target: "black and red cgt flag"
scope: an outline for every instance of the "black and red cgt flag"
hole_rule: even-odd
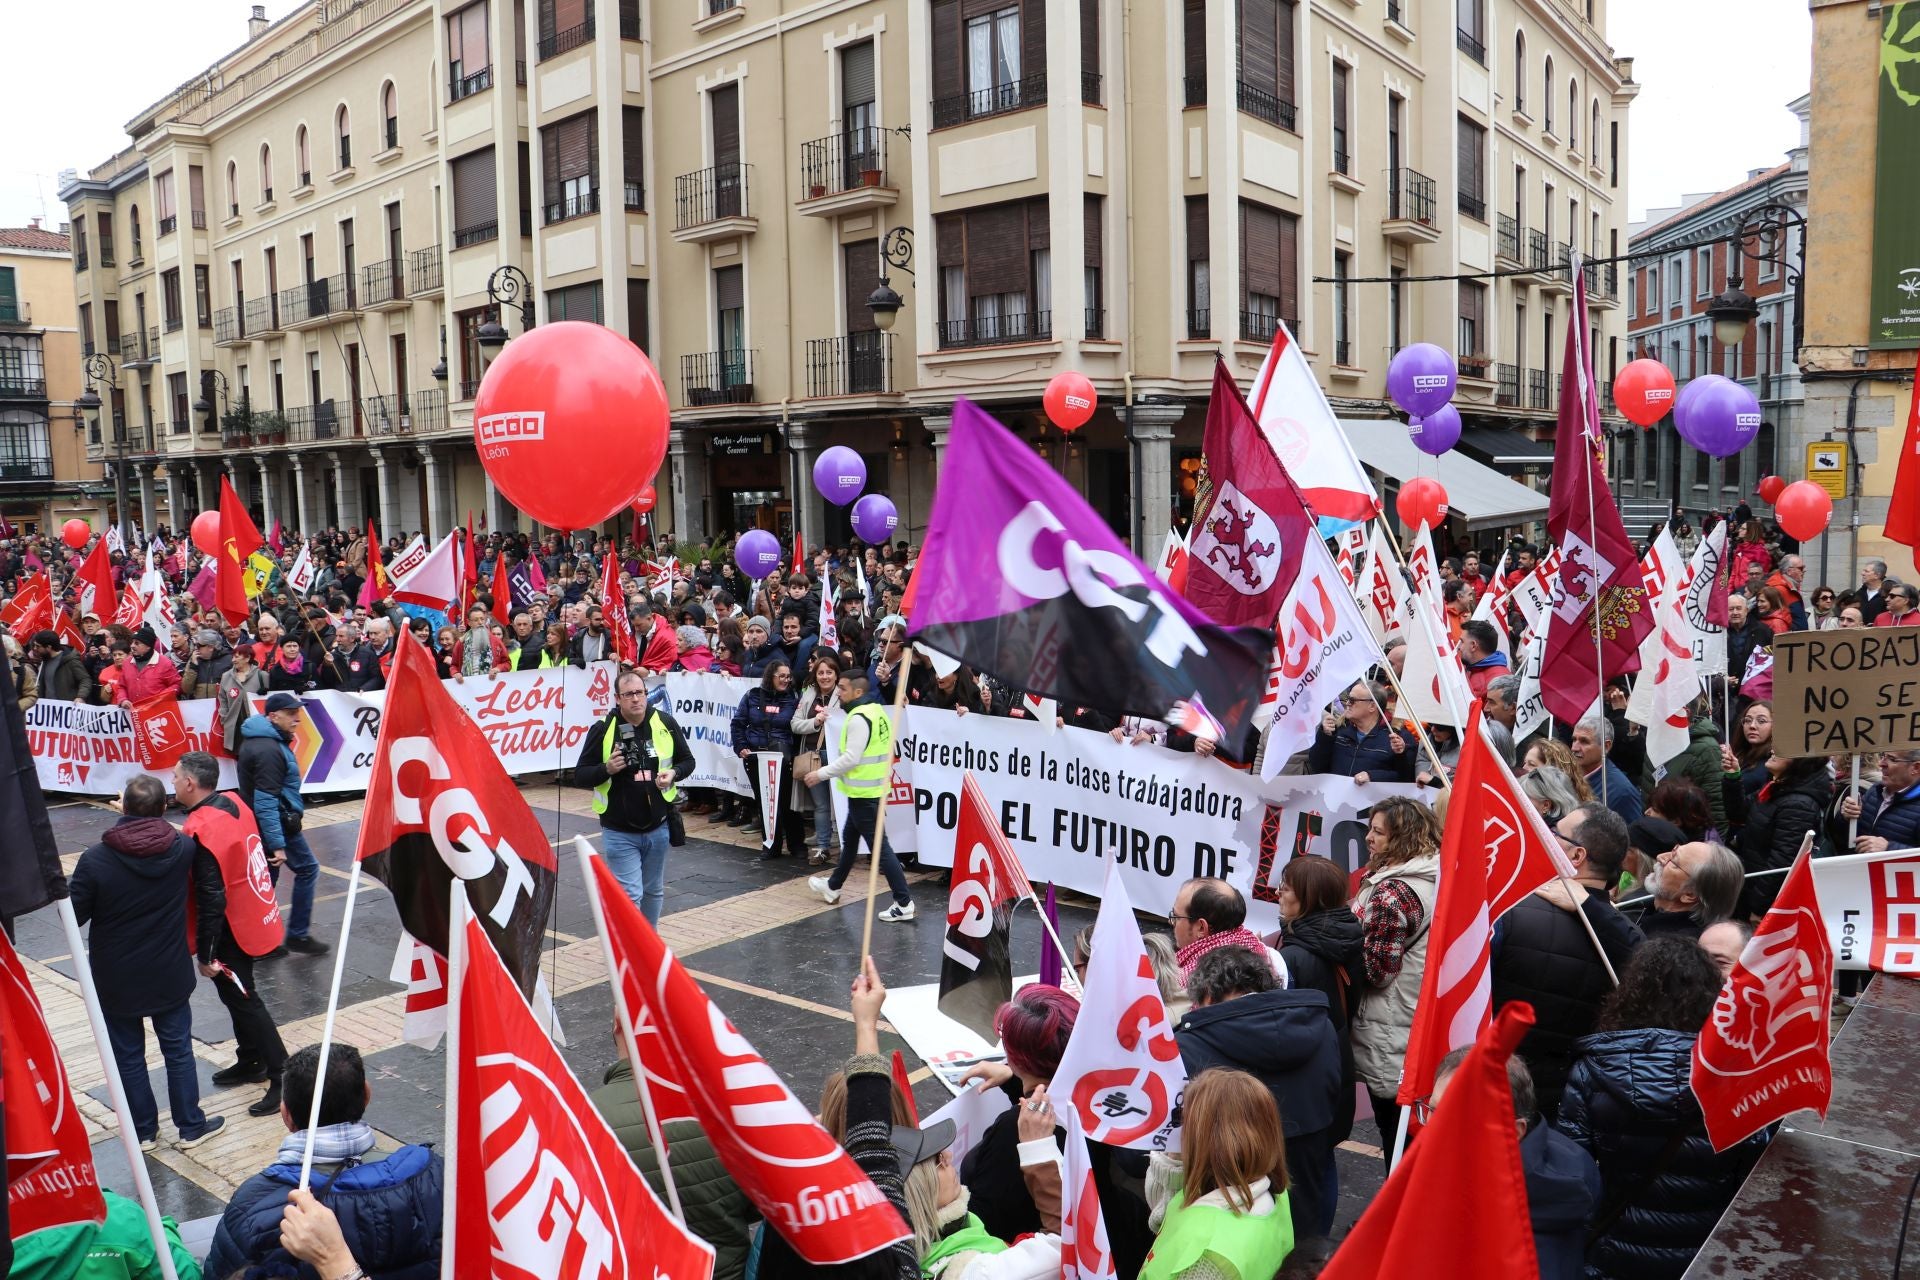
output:
[[[444,691],[428,653],[403,629],[395,653],[356,853],[368,873],[389,886],[407,933],[443,956],[448,952],[450,891],[456,879],[465,883],[468,900],[523,994],[532,998],[556,882],[556,859],[549,839],[470,716]]]
[[[0,831],[7,834],[0,842],[0,920],[11,920],[67,896],[66,878],[60,863],[45,802],[27,738],[15,686],[16,678],[10,659],[0,650],[0,765]]]
[[[1019,861],[972,773],[963,774],[963,780],[937,1002],[941,1012],[992,1042],[999,1038],[993,1021],[1000,1006],[1011,999],[1010,923],[1013,904],[1033,891]]]

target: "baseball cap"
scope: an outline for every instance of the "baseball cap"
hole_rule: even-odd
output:
[[[279,691],[269,694],[264,707],[265,712],[269,714],[282,711],[295,710],[301,710],[303,705],[300,700],[294,694],[284,691]]]
[[[951,1145],[956,1137],[957,1129],[952,1120],[940,1120],[922,1128],[894,1126],[891,1133],[891,1139],[902,1177],[907,1176],[915,1166],[925,1160],[934,1158]]]

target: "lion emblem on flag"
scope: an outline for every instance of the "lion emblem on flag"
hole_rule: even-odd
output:
[[[1282,538],[1272,516],[1229,481],[1221,483],[1206,517],[1194,532],[1190,556],[1209,567],[1241,595],[1260,595],[1271,587],[1281,563]]]

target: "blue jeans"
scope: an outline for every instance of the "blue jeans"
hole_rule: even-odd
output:
[[[199,1089],[191,1046],[191,1006],[185,1002],[170,1010],[150,1016],[165,1064],[171,1116],[177,1129],[186,1134],[199,1131],[207,1121],[199,1103]],[[157,1136],[159,1119],[145,1058],[145,1018],[105,1015],[109,1041],[128,1102],[136,1134],[144,1141]]]
[[[304,938],[308,935],[320,865],[302,833],[288,837],[285,846],[286,866],[294,876],[292,903],[287,925],[288,936]],[[276,886],[280,867],[270,866],[270,877]]]
[[[840,855],[835,869],[829,878],[829,887],[837,891],[846,881],[852,870],[859,846],[864,843],[871,848],[879,810],[879,799],[875,797],[847,797],[847,820],[842,833]],[[885,877],[895,903],[905,907],[912,902],[911,895],[902,869],[889,841],[882,839],[878,856],[882,873]]]
[[[823,852],[831,847],[833,839],[832,781],[826,780],[807,789],[812,804],[815,824],[813,841],[815,848]]]
[[[649,924],[658,925],[664,898],[664,876],[669,846],[668,824],[663,822],[651,830],[635,833],[602,828],[605,861],[609,869],[635,903],[639,905]]]

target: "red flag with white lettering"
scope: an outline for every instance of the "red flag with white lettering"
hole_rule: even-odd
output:
[[[1811,858],[1813,835],[1809,833],[1774,903],[1744,947],[1694,1047],[1690,1081],[1715,1150],[1722,1151],[1797,1110],[1812,1108],[1824,1119],[1832,1096],[1832,1073],[1829,1055],[1830,1017],[1834,983],[1834,953],[1817,897]]]
[[[192,746],[176,692],[166,691],[130,705],[130,718],[135,748],[142,768],[151,772],[164,772],[171,769]]]
[[[12,1239],[51,1227],[105,1221],[106,1209],[98,1184],[85,1121],[77,1109],[63,1062],[22,963],[4,933],[0,931],[0,1104],[3,1108],[8,1200],[5,1221]]]
[[[51,629],[52,611],[50,586],[45,575],[36,573],[28,577],[0,611],[0,624],[24,644],[29,642],[33,632],[42,629]]]
[[[448,1048],[446,1199],[450,1229],[444,1233],[447,1275],[495,1280],[549,1280],[557,1276],[596,1280],[709,1280],[715,1251],[676,1220],[658,1200],[529,1008],[469,906],[456,899],[455,942],[449,970],[454,990]]]
[[[639,661],[639,648],[632,627],[625,596],[620,587],[618,558],[611,550],[602,560],[603,568],[601,591],[603,617],[612,640],[613,650],[621,663],[631,665]]]
[[[802,1259],[815,1266],[839,1264],[871,1254],[911,1236],[901,1215],[693,981],[600,859],[592,859],[594,886],[602,908],[606,938],[618,966],[631,969],[639,981],[627,985],[632,1017],[652,1023],[668,1077],[686,1084],[685,1098],[728,1173],[765,1218]],[[658,1093],[655,1106],[666,1114]]]

